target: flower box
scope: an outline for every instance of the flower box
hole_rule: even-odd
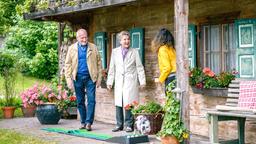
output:
[[[203,92],[203,90],[195,87],[193,86],[191,86],[193,93],[198,94],[202,94]]]
[[[203,94],[203,95],[210,96],[227,96],[228,94],[228,89],[226,88],[210,88],[208,89],[204,88],[203,90],[202,88]]]

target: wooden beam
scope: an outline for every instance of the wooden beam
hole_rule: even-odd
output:
[[[59,85],[61,81],[60,79],[61,75],[60,76],[61,69],[60,60],[61,52],[61,48],[64,37],[64,31],[66,24],[64,23],[59,23],[58,26],[58,60],[59,58],[58,63],[59,61],[58,68],[58,81]]]
[[[174,21],[175,19],[174,26],[175,24],[174,33],[176,42],[175,43],[176,53],[177,73],[177,88],[181,88],[181,102],[182,106],[181,110],[182,114],[182,119],[186,128],[189,130],[190,119],[190,115],[189,110],[190,110],[189,105],[189,93],[188,88],[189,90],[188,79],[189,62],[188,57],[188,0],[174,0],[174,4],[175,16]],[[188,139],[183,143],[189,143],[189,139]]]

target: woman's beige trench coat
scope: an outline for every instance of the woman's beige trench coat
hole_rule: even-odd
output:
[[[107,85],[114,85],[115,106],[120,106],[120,107],[128,105],[126,104],[131,104],[135,101],[138,102],[139,98],[139,92],[138,88],[139,84],[141,85],[145,85],[146,83],[144,67],[143,66],[140,59],[138,50],[133,48],[129,48],[129,49],[124,60],[123,60],[122,56],[121,47],[119,47],[114,49],[113,48],[112,52],[110,64],[108,74]],[[122,99],[123,101],[123,106],[122,103]]]

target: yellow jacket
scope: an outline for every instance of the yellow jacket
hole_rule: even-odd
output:
[[[88,42],[87,55],[87,63],[90,76],[93,82],[97,82],[96,81],[100,82],[102,73],[101,75],[102,68],[101,59],[97,49],[96,45],[93,44]],[[76,77],[78,69],[78,46],[77,42],[75,43],[69,47],[66,57],[65,64],[65,75],[67,82],[69,81],[76,80]]]
[[[164,45],[160,47],[158,53],[158,60],[160,72],[159,80],[162,84],[164,82],[170,73],[176,72],[176,52],[174,48],[173,47],[169,47],[166,45]]]

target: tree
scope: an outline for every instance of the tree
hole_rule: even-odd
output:
[[[11,26],[15,25],[17,21],[16,20],[17,16],[16,18],[16,9],[15,9],[18,4],[21,4],[25,1],[23,0],[0,0],[0,35],[5,35],[8,31]]]

